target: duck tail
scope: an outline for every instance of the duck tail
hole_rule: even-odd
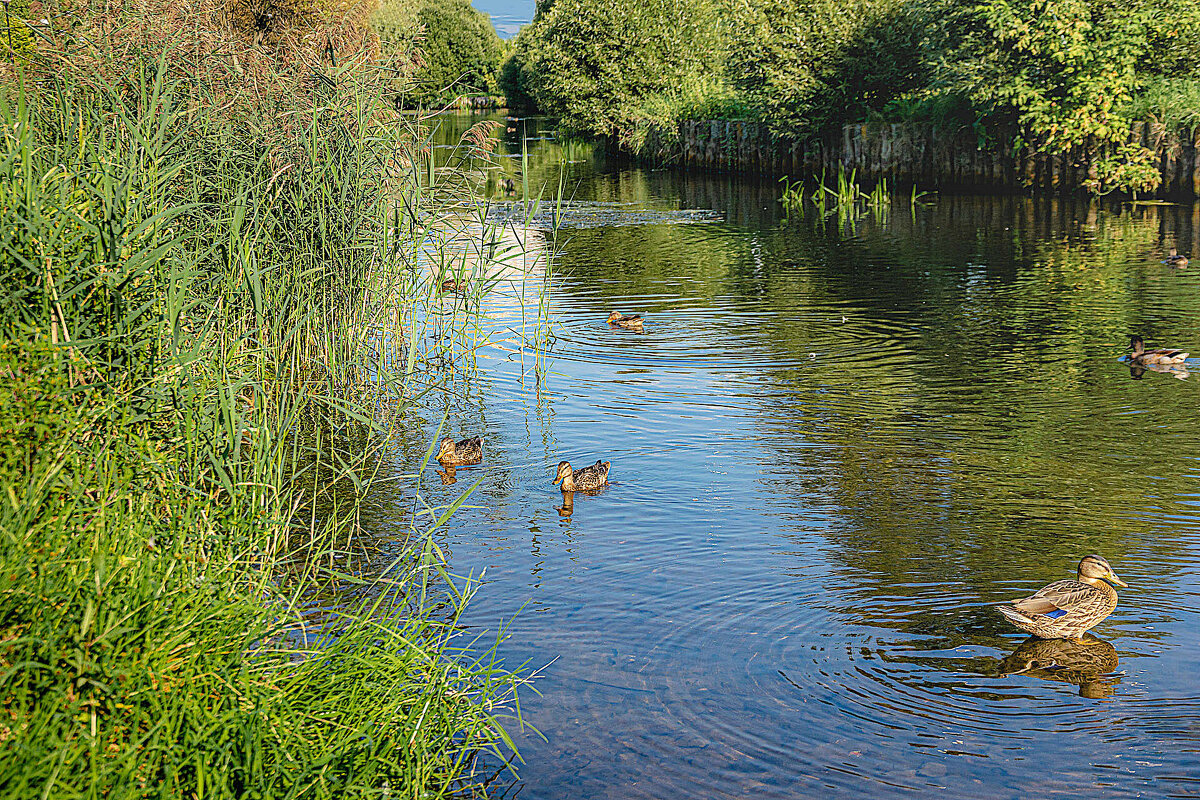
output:
[[[1012,606],[997,606],[996,609],[999,613],[1014,623],[1025,624],[1034,624],[1034,620],[1024,614]]]

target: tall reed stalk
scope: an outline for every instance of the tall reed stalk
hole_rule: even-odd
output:
[[[481,756],[502,764],[512,745],[501,725],[519,678],[497,667],[494,648],[459,639],[459,618],[472,587],[448,573],[431,538],[417,536],[385,579],[334,604],[317,601],[323,588],[360,585],[345,554],[353,543],[357,513],[389,441],[388,414],[409,401],[417,345],[410,307],[426,277],[414,265],[429,229],[422,220],[464,198],[445,181],[432,188],[420,157],[422,137],[358,87],[350,67],[330,79],[338,88],[313,105],[291,153],[265,152],[252,127],[195,113],[187,91],[150,65],[118,86],[85,88],[67,79],[0,89],[0,633],[0,797],[443,797],[481,781]]]

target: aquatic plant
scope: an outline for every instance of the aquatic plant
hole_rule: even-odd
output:
[[[126,72],[120,85],[94,77],[84,86],[65,71],[36,93],[20,83],[0,89],[0,331],[0,497],[0,698],[0,786],[6,796],[272,797],[443,796],[462,790],[486,752],[503,764],[511,743],[499,723],[518,679],[497,667],[491,649],[458,639],[457,620],[473,589],[451,573],[415,518],[408,546],[382,580],[370,584],[354,574],[358,513],[393,433],[387,419],[414,395],[412,307],[427,275],[409,256],[471,201],[459,174],[429,185],[420,160],[421,130],[393,116],[351,64],[326,77],[337,88],[294,117],[304,132],[284,151],[266,149],[258,133],[188,102],[190,87],[152,64]]]

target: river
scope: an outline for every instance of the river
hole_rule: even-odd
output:
[[[523,719],[542,734],[509,722],[524,762],[510,794],[528,800],[647,798],[944,797],[1196,797],[1200,791],[1200,374],[1140,372],[1120,360],[1135,332],[1154,346],[1192,347],[1200,369],[1200,266],[1175,270],[1162,262],[1169,247],[1197,255],[1200,209],[987,196],[897,197],[886,210],[842,220],[783,214],[775,181],[644,168],[579,143],[559,143],[543,122],[509,122],[498,129],[502,169],[486,185],[500,207],[512,202],[498,179],[519,173],[524,137],[530,183],[563,194],[547,296],[553,341],[541,364],[501,342],[480,349],[468,372],[406,415],[412,434],[386,467],[399,475],[413,472],[444,413],[451,435],[483,435],[485,460],[448,480],[431,461],[420,487],[425,502],[445,505],[478,479],[482,483],[436,536],[454,574],[483,576],[464,623],[487,644],[503,628],[503,663],[541,670],[520,704]],[[991,607],[1068,576],[1088,553],[1103,554],[1127,583],[1116,611],[1082,644],[1028,642]],[[560,459],[581,465],[611,460],[611,487],[566,506],[551,480]],[[381,532],[402,524],[404,481],[394,482],[369,519]],[[483,309],[500,340],[519,315],[498,298]],[[646,315],[644,333],[613,329],[604,321],[611,309]],[[439,140],[449,144],[476,118],[447,116]]]

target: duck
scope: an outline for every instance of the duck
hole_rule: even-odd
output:
[[[1009,601],[997,607],[997,611],[1019,629],[1043,639],[1080,639],[1084,633],[1109,616],[1116,609],[1118,597],[1113,585],[1127,587],[1104,558],[1098,555],[1088,555],[1080,561],[1076,578],[1051,583],[1029,597]]]
[[[598,489],[608,484],[608,475],[610,467],[610,462],[598,460],[595,464],[574,471],[568,461],[561,461],[558,466],[554,484],[562,483],[562,489],[564,493],[579,490],[593,490]]]
[[[465,285],[454,279],[445,279],[440,284],[440,289],[442,293],[457,294],[461,294],[465,288]]]
[[[1166,365],[1183,363],[1189,357],[1190,353],[1177,349],[1163,349],[1145,350],[1142,337],[1134,334],[1131,338],[1130,346],[1133,351],[1129,358],[1129,363],[1141,365],[1161,364]]]
[[[442,440],[436,459],[443,465],[454,465],[473,464],[482,460],[482,442],[481,437],[476,436],[456,442],[448,436]]]
[[[627,316],[618,311],[613,310],[610,314],[607,321],[610,325],[628,329],[639,330],[643,329],[643,318],[639,315],[633,315]]]
[[[1189,263],[1188,257],[1177,253],[1176,248],[1171,248],[1168,256],[1165,261],[1168,266],[1177,267],[1187,267]]]

